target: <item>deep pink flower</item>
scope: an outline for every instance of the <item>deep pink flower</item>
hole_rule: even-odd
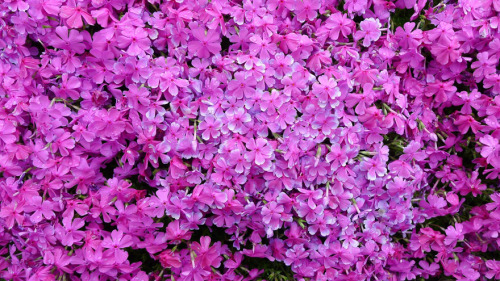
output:
[[[0,218],[3,218],[8,229],[10,229],[15,225],[16,221],[21,226],[25,218],[22,213],[24,210],[24,204],[15,201],[11,201],[8,205],[2,207],[0,211]]]
[[[214,245],[210,246],[211,239],[207,236],[202,236],[200,239],[200,243],[196,242],[192,243],[192,248],[196,253],[196,258],[195,260],[201,267],[206,268],[212,267],[217,268],[220,266],[222,259],[221,254],[221,243],[217,241]]]
[[[443,37],[439,41],[434,44],[432,44],[431,49],[432,54],[435,56],[437,62],[443,65],[450,63],[448,62],[453,62],[457,61],[461,54],[459,49],[461,45],[455,40],[450,40],[445,38],[447,37]]]
[[[444,239],[444,244],[446,245],[455,246],[459,239],[460,240],[464,240],[463,225],[458,223],[454,225],[456,226],[449,226],[446,230],[446,236]]]
[[[85,236],[85,231],[80,230],[85,224],[84,220],[77,218],[73,219],[73,216],[68,216],[62,219],[63,224],[56,227],[56,234],[58,235],[61,242],[64,246],[71,246],[76,243],[79,243]]]
[[[368,18],[360,23],[360,30],[358,31],[354,34],[354,38],[357,40],[363,39],[362,46],[366,47],[370,46],[371,43],[378,40],[380,38],[381,34],[380,27],[381,29],[381,24],[379,20],[377,19],[372,18]]]
[[[135,28],[127,28],[122,31],[120,36],[118,36],[117,40],[119,48],[127,48],[127,53],[132,56],[136,56],[141,55],[150,48],[150,41],[147,33],[145,29],[139,27]]]
[[[337,40],[341,34],[344,38],[351,34],[354,23],[351,19],[348,18],[346,14],[338,12],[336,12],[331,15],[327,20],[325,27],[329,28],[329,37],[333,40]]]
[[[68,5],[62,6],[60,10],[60,16],[66,19],[66,22],[69,28],[79,28],[83,26],[83,18],[87,24],[92,25],[96,22],[91,15],[86,10],[75,3],[75,0],[68,1]]]
[[[215,54],[221,51],[220,40],[219,35],[217,31],[212,29],[207,31],[201,27],[197,27],[192,30],[192,34],[195,40],[190,42],[188,45],[188,48],[191,55],[200,57],[201,58],[208,58],[211,54]]]
[[[372,180],[374,180],[378,177],[384,176],[387,171],[386,167],[385,169],[385,164],[377,157],[373,157],[375,158],[369,158],[365,160],[362,164],[361,168],[365,171],[367,171],[367,176],[366,174],[367,179]]]
[[[132,236],[128,235],[123,235],[125,234],[121,231],[119,230],[115,230],[111,232],[110,236],[104,238],[101,244],[103,248],[107,248],[109,249],[114,253],[115,257],[117,257],[124,251],[120,249],[129,247],[133,245],[133,243]]]
[[[166,236],[167,240],[171,240],[174,243],[179,243],[183,240],[189,240],[191,236],[191,232],[187,230],[183,229],[180,228],[179,222],[180,221],[176,220],[170,223],[169,223],[166,229]]]
[[[74,139],[71,138],[71,134],[68,132],[61,129],[57,129],[59,130],[55,130],[50,139],[51,141],[51,149],[52,153],[55,153],[59,151],[59,153],[63,156],[68,156],[70,152],[71,149],[75,147],[75,143]]]
[[[266,161],[266,159],[270,159],[271,158],[273,154],[273,150],[271,146],[269,145],[268,141],[262,138],[258,138],[255,140],[256,139],[251,139],[247,142],[246,146],[250,151],[245,154],[245,158],[249,161],[254,161],[258,165],[263,165]]]
[[[28,204],[24,206],[24,210],[27,212],[32,212],[34,213],[30,216],[30,220],[34,223],[38,223],[41,222],[44,218],[49,220],[55,217],[54,208],[54,203],[48,200],[43,201],[41,196],[36,196],[31,199],[29,204]]]
[[[257,83],[256,79],[252,76],[248,75],[244,72],[239,72],[235,73],[235,79],[229,82],[228,85],[228,89],[236,98],[240,99],[244,97],[250,97],[254,94],[255,90],[255,87]]]
[[[161,253],[160,252],[159,258],[162,266],[168,268],[172,267],[176,268],[180,268],[182,265],[181,261],[178,255],[170,250],[166,250]]]
[[[397,27],[395,34],[400,40],[400,46],[405,49],[410,48],[410,49],[417,48],[420,44],[423,37],[423,32],[419,29],[415,29],[414,31],[415,25],[415,23],[411,22],[409,22],[404,24],[403,28],[399,27]]]
[[[65,26],[58,26],[55,30],[57,36],[53,36],[50,43],[56,48],[67,50],[71,50],[81,55],[85,50],[85,45],[83,42],[84,39],[82,34],[76,30],[72,29],[70,30]]]
[[[222,124],[221,120],[217,119],[216,119],[212,116],[207,116],[204,121],[200,123],[199,128],[199,129],[203,131],[202,136],[203,140],[209,140],[210,138],[214,139],[218,137],[219,137],[220,133],[219,131],[222,126]]]

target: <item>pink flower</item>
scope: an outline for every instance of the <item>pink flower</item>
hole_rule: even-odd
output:
[[[460,51],[460,44],[455,40],[450,40],[443,38],[437,42],[430,47],[431,52],[435,57],[437,62],[443,65],[450,63],[448,62],[453,62],[457,61],[461,54]]]
[[[67,5],[61,7],[60,14],[61,17],[66,19],[66,22],[69,28],[81,28],[83,25],[83,19],[90,25],[95,24],[95,21],[91,15],[86,10],[79,6],[75,4],[75,0],[69,0]]]
[[[25,205],[24,209],[25,209],[26,212],[32,212],[34,213],[30,216],[30,220],[34,223],[38,223],[41,222],[44,218],[47,219],[51,219],[56,216],[55,215],[54,210],[54,203],[48,200],[44,200],[42,203],[42,197],[38,196],[34,196],[31,200],[29,204]]]
[[[321,7],[321,2],[316,1],[312,0],[305,0],[303,1],[296,1],[296,5],[294,10],[296,14],[297,18],[298,21],[303,22],[306,20],[312,21],[316,18],[317,14],[317,10]]]
[[[80,81],[77,77],[73,76],[72,76],[68,78],[68,74],[64,73],[62,76],[62,82],[60,86],[60,88],[55,88],[54,91],[58,96],[64,99],[70,98],[73,100],[78,100],[80,97],[79,92],[75,89],[77,89],[81,86],[81,82]]]
[[[354,22],[350,19],[347,16],[347,14],[336,12],[329,16],[326,23],[325,27],[330,29],[329,34],[330,39],[334,40],[338,39],[341,34],[344,38],[346,37],[352,33],[352,29],[354,26]]]
[[[353,37],[357,40],[363,39],[363,41],[362,45],[365,47],[369,47],[372,42],[376,41],[380,38],[381,34],[380,27],[381,29],[381,24],[379,20],[377,19],[371,18],[367,18],[369,19],[366,19],[360,23],[360,29],[358,32],[357,30]]]
[[[67,156],[70,154],[70,150],[75,147],[75,140],[71,138],[71,134],[69,132],[65,131],[62,129],[58,129],[53,131],[55,132],[52,134],[51,143],[51,150],[54,154],[58,151],[63,156]]]
[[[500,261],[492,260],[488,260],[485,264],[488,269],[489,269],[487,273],[484,275],[488,278],[493,279],[500,279]]]
[[[179,255],[175,253],[170,250],[166,250],[159,254],[159,256],[160,262],[163,267],[169,268],[171,267],[176,268],[180,268],[182,265]]]
[[[71,50],[81,55],[85,50],[85,45],[83,42],[83,35],[78,31],[73,29],[69,30],[66,26],[59,26],[55,28],[55,33],[59,36],[53,36],[51,42],[52,46],[56,48],[67,50]]]
[[[188,47],[190,55],[201,57],[199,58],[208,58],[211,54],[215,54],[220,52],[221,48],[219,41],[219,33],[215,30],[210,30],[206,31],[203,27],[199,27],[192,29],[192,34],[195,40],[189,42]]]
[[[368,172],[366,176],[368,180],[374,180],[378,177],[384,176],[387,171],[385,164],[377,157],[373,157],[375,158],[369,158],[365,160],[362,164],[361,169]]]
[[[245,158],[249,161],[255,161],[255,164],[259,165],[263,165],[266,161],[266,160],[271,158],[273,154],[273,150],[266,139],[262,138],[257,138],[256,140],[254,139],[249,139],[248,143],[246,145],[247,149],[251,150],[245,154]]]
[[[59,13],[59,11],[63,2],[63,0],[41,0],[41,3],[42,7],[47,14],[54,15],[58,15]]]
[[[128,235],[124,235],[123,231],[117,230],[113,230],[115,231],[112,231],[110,236],[104,238],[101,244],[103,248],[107,248],[109,249],[114,253],[115,257],[117,257],[124,251],[120,249],[129,247],[133,245],[133,243],[132,236]]]
[[[167,240],[171,240],[174,243],[179,243],[183,240],[189,240],[191,236],[191,232],[190,231],[185,229],[181,229],[179,224],[179,220],[172,221],[174,222],[169,223],[166,229],[166,236]]]
[[[60,247],[55,247],[49,251],[45,251],[43,254],[43,260],[44,264],[49,265],[54,265],[56,269],[57,269],[70,274],[74,271],[67,266],[71,264],[72,258],[64,249]]]
[[[458,240],[463,240],[464,238],[463,225],[459,223],[458,223],[454,225],[456,226],[449,226],[446,230],[446,236],[444,239],[444,243],[445,245],[449,245],[453,247],[455,246]]]
[[[285,56],[283,53],[279,53],[277,54],[276,54],[274,59],[271,62],[275,69],[274,76],[279,79],[280,79],[284,76],[291,74],[292,69],[292,65],[294,61],[293,57],[289,55]]]
[[[414,31],[415,25],[415,23],[411,22],[409,22],[404,24],[403,28],[399,27],[397,27],[395,35],[400,39],[400,46],[405,49],[409,48],[412,49],[417,48],[420,44],[423,37],[423,32],[419,29],[415,29]]]
[[[57,224],[56,229],[56,234],[58,235],[62,245],[67,246],[71,246],[76,243],[80,244],[79,243],[85,236],[85,231],[80,230],[85,224],[84,220],[79,218],[73,219],[73,216],[68,216],[63,218],[62,222],[63,222],[62,226]]]
[[[195,261],[202,267],[207,268],[212,267],[217,268],[220,266],[222,259],[221,254],[221,243],[217,242],[212,246],[210,246],[211,239],[207,236],[202,236],[200,239],[200,243],[196,242],[192,243],[192,249],[197,253]]]
[[[282,224],[282,213],[284,212],[284,208],[282,205],[278,205],[277,203],[273,201],[268,204],[264,207],[263,206],[262,213],[261,211],[263,217],[262,221],[268,225],[269,225],[271,230],[275,230],[279,229]]]
[[[250,53],[254,55],[258,55],[264,59],[267,59],[276,52],[276,46],[272,41],[270,37],[266,35],[261,36],[259,35],[255,35],[251,37],[250,38],[250,42],[252,42],[249,47]]]
[[[220,128],[222,127],[222,123],[220,119],[216,119],[212,116],[207,116],[204,121],[200,122],[199,129],[203,131],[202,136],[203,140],[209,140],[210,138],[214,139],[220,136]]]
[[[471,64],[471,68],[475,69],[474,73],[473,74],[477,81],[481,81],[483,77],[485,77],[495,73],[495,66],[498,60],[495,56],[490,57],[489,53],[487,52],[482,52],[478,54],[477,53],[477,57],[478,61],[476,61]]]
[[[499,140],[494,138],[490,135],[486,135],[482,137],[478,140],[484,145],[481,150],[481,156],[485,157],[490,164],[495,167],[500,168],[500,147]]]
[[[145,51],[149,50],[150,46],[150,41],[147,33],[145,29],[139,27],[135,28],[127,28],[122,31],[120,36],[118,36],[117,40],[119,48],[127,48],[127,53],[132,56],[136,56],[143,55]]]
[[[1,206],[3,207],[0,210],[0,218],[2,218],[5,220],[5,224],[8,229],[14,228],[13,227],[16,222],[21,226],[24,220],[24,215],[22,214],[24,210],[24,204],[15,201],[11,201],[8,205]]]
[[[305,258],[310,254],[304,249],[303,245],[294,245],[293,248],[287,250],[286,253],[286,257],[284,261],[286,265],[291,265],[295,263],[300,264],[300,260],[301,260]]]
[[[470,115],[461,115],[455,120],[454,124],[458,126],[459,131],[463,134],[468,133],[466,132],[470,129],[474,132],[472,133],[477,133],[481,128],[482,127],[479,122],[474,119],[475,118]]]
[[[255,90],[255,87],[257,83],[256,79],[252,76],[248,75],[244,72],[238,72],[234,74],[235,78],[228,83],[228,89],[236,98],[240,99],[244,97],[250,97],[254,94]]]

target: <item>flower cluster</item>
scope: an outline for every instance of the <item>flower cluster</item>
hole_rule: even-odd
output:
[[[0,280],[134,280],[306,280],[404,280],[444,276],[466,281],[500,279],[499,241],[500,225],[500,1],[494,0],[427,1],[420,0],[4,0],[0,7]]]

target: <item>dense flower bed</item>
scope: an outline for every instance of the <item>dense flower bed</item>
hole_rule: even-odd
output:
[[[500,279],[500,201],[499,184],[500,162],[500,0],[425,1],[421,0],[55,0],[3,0],[0,9],[0,280],[177,280],[420,280],[443,277],[464,280]]]

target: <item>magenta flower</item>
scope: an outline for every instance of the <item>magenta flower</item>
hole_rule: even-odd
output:
[[[480,138],[479,141],[484,145],[481,151],[481,156],[485,157],[489,163],[495,167],[500,167],[500,145],[499,140],[494,138],[489,135]]]
[[[211,54],[215,54],[221,51],[219,34],[214,30],[210,30],[206,31],[203,27],[197,27],[192,30],[192,34],[195,40],[190,42],[188,46],[190,54],[194,56],[197,56],[201,58],[208,58]]]
[[[444,37],[431,46],[431,50],[432,54],[436,57],[436,61],[443,65],[445,65],[451,62],[455,62],[460,56],[460,49],[459,51],[460,44],[456,40],[450,39]]]
[[[249,47],[250,53],[254,55],[258,55],[264,59],[267,59],[276,52],[276,46],[272,41],[270,37],[266,35],[261,36],[259,35],[255,35],[251,37],[250,38],[250,42],[252,42]]]
[[[63,224],[56,227],[56,234],[58,235],[61,242],[64,246],[71,246],[76,243],[79,243],[85,236],[85,232],[80,229],[86,224],[82,219],[78,218],[73,219],[73,216],[68,216],[62,219]]]
[[[81,85],[80,81],[77,77],[73,76],[69,77],[66,73],[62,75],[62,82],[60,86],[60,88],[55,88],[54,91],[58,96],[64,99],[70,98],[74,100],[79,100],[80,96],[77,90]]]
[[[67,267],[71,264],[72,259],[64,249],[60,247],[56,247],[56,248],[50,251],[44,252],[43,257],[44,264],[51,265],[55,266],[55,268],[64,272],[68,273],[72,273],[74,271]]]
[[[105,237],[102,242],[101,244],[103,248],[107,248],[114,252],[115,257],[118,257],[124,251],[120,249],[129,247],[133,245],[133,241],[131,236],[129,235],[124,235],[122,231],[118,230],[119,231],[116,230],[112,231],[109,237]]]
[[[30,203],[24,206],[24,210],[27,212],[32,212],[34,213],[30,216],[30,220],[34,223],[38,223],[41,222],[44,218],[49,220],[55,217],[54,209],[54,205],[53,202],[47,200],[43,201],[41,196],[37,196],[32,198]]]
[[[247,149],[251,150],[245,153],[245,158],[249,161],[253,161],[258,165],[263,165],[266,161],[266,160],[271,158],[273,154],[273,150],[271,146],[269,145],[268,141],[262,138],[259,138],[255,139],[249,139],[247,144],[246,145]]]
[[[180,268],[182,265],[182,263],[179,256],[175,253],[170,250],[166,250],[161,253],[160,252],[159,258],[162,266],[168,268],[172,267],[176,268]]]
[[[58,151],[63,156],[68,156],[70,152],[69,151],[73,148],[75,147],[75,143],[74,139],[71,138],[71,134],[61,129],[57,129],[59,130],[55,130],[53,136],[52,134],[51,143],[51,150],[54,154]]]
[[[380,38],[381,34],[380,27],[381,29],[381,24],[379,20],[374,18],[368,18],[360,23],[360,30],[356,31],[355,35],[354,33],[354,38],[357,40],[363,39],[362,46],[366,47],[370,46],[371,43],[376,41]]]
[[[179,221],[178,220],[171,222],[167,227],[166,232],[166,236],[167,240],[171,240],[174,243],[180,243],[182,239],[183,240],[189,240],[191,236],[191,232],[187,230],[183,229],[180,228]]]
[[[319,9],[321,5],[319,2],[311,0],[306,0],[304,1],[296,2],[295,11],[296,11],[297,19],[301,22],[305,21],[306,20],[312,21],[316,18],[317,14],[317,10]]]
[[[209,140],[210,138],[214,139],[218,137],[219,137],[220,133],[219,131],[222,126],[222,122],[218,119],[215,119],[215,118],[211,116],[207,116],[204,121],[200,123],[199,128],[199,129],[203,131],[202,136],[203,140]]]
[[[22,213],[24,210],[24,204],[21,204],[17,202],[14,201],[3,207],[0,211],[0,218],[3,218],[8,229],[12,229],[17,221],[17,224],[22,225],[22,224],[24,220],[24,215],[23,217]]]
[[[59,11],[63,2],[63,0],[42,0],[41,2],[41,6],[46,13],[52,15],[58,15],[59,13]]]
[[[425,0],[351,0],[135,1],[113,0],[0,0],[0,280],[118,280],[122,281],[173,280],[407,280],[450,278],[464,280],[498,279],[500,265],[492,257],[499,246],[500,195],[496,191],[500,174],[500,59],[499,2],[462,0],[431,3]]]
[[[291,216],[283,213],[284,212],[284,208],[282,205],[278,205],[277,203],[273,201],[263,208],[261,213],[263,217],[262,221],[270,226],[270,229],[273,231],[279,229],[284,221],[291,221]]]
[[[10,122],[6,120],[0,120],[0,128],[1,132],[0,134],[0,138],[4,143],[9,144],[16,142],[17,138],[15,134],[16,132],[16,127],[13,122]]]
[[[236,98],[240,99],[244,97],[252,97],[255,92],[255,87],[257,83],[256,79],[252,76],[247,75],[243,72],[238,72],[236,73],[235,74],[235,79],[229,82],[228,85],[228,90],[232,92],[232,93]]]
[[[85,50],[85,45],[83,42],[83,35],[78,31],[73,29],[69,30],[66,26],[59,26],[55,29],[57,36],[52,37],[50,44],[56,48],[73,51],[81,55]]]
[[[132,56],[137,56],[142,54],[150,48],[150,41],[147,32],[142,28],[138,27],[136,28],[130,28],[124,29],[119,37],[117,38],[119,43],[118,46],[121,48],[127,48],[127,53]]]
[[[292,249],[288,249],[286,252],[286,257],[284,261],[286,265],[289,265],[293,264],[300,265],[300,260],[303,259],[309,255],[305,250],[303,246],[301,245],[295,245]]]
[[[350,19],[346,16],[348,15],[338,12],[336,12],[331,15],[328,19],[326,24],[325,27],[329,29],[329,37],[333,40],[337,40],[341,34],[344,38],[351,34],[354,26],[354,22]]]
[[[446,245],[450,245],[455,246],[458,241],[459,240],[463,240],[464,238],[463,229],[463,225],[461,224],[455,224],[455,226],[449,226],[446,230],[446,236],[444,240],[444,244]]]
[[[91,15],[83,8],[77,5],[74,0],[67,1],[69,5],[62,6],[60,10],[60,16],[66,19],[66,22],[69,28],[79,28],[83,26],[83,19],[87,24],[91,25],[95,24],[95,21]],[[50,4],[55,5],[55,2]]]
[[[400,46],[405,49],[410,49],[417,48],[420,44],[423,37],[423,32],[419,29],[415,29],[414,31],[415,25],[415,23],[411,22],[409,22],[404,24],[403,28],[399,27],[396,30],[395,34],[399,39],[400,37]]]
[[[200,267],[207,268],[211,267],[218,268],[220,265],[222,260],[221,253],[221,248],[220,242],[216,242],[213,246],[210,246],[211,238],[203,235],[200,239],[200,243],[196,242],[192,243],[192,248],[196,253],[196,257],[195,262],[202,266]]]
[[[278,79],[280,79],[289,74],[291,74],[292,70],[292,65],[294,61],[293,57],[289,55],[285,56],[283,53],[279,53],[277,54],[276,54],[275,58],[272,62],[273,65],[275,69],[274,74],[274,76]]]
[[[476,79],[480,81],[483,77],[488,76],[495,73],[495,69],[494,66],[497,62],[497,58],[495,57],[490,57],[488,52],[482,52],[478,54],[477,53],[477,57],[478,61],[472,62],[471,67],[475,70],[473,74]]]
[[[485,263],[489,270],[488,271],[485,276],[488,278],[500,279],[500,261],[493,260],[489,260]]]
[[[368,180],[374,180],[378,177],[382,177],[386,174],[387,170],[384,163],[377,157],[373,157],[375,158],[369,158],[365,160],[362,164],[361,168],[362,170],[367,172],[366,176]]]

